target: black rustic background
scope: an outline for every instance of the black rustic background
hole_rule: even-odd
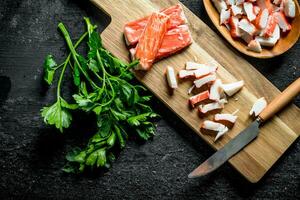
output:
[[[76,176],[62,173],[61,168],[65,162],[64,156],[74,145],[83,144],[87,140],[82,136],[89,131],[89,121],[76,116],[75,123],[71,129],[62,134],[44,124],[38,110],[54,101],[55,90],[51,87],[48,91],[42,84],[42,65],[44,56],[49,52],[55,55],[58,60],[62,60],[66,53],[66,48],[62,38],[56,29],[58,22],[62,21],[66,24],[74,38],[78,38],[84,29],[82,16],[91,16],[94,21],[98,17],[90,10],[88,0],[0,0],[0,199],[203,199],[207,198],[216,199],[237,199],[241,198],[258,199],[262,198],[271,199],[300,199],[300,144],[298,140],[258,184],[250,184],[231,167],[227,164],[209,176],[202,179],[189,180],[186,175],[195,167],[214,152],[158,100],[154,100],[153,105],[156,111],[162,115],[162,119],[158,121],[156,135],[153,140],[141,145],[129,140],[127,147],[121,152],[110,171]],[[291,82],[300,76],[300,43],[298,42],[293,48],[283,55],[273,59],[261,60],[246,58],[277,87],[282,90]],[[182,0],[182,2],[211,27],[213,27],[206,15],[201,0]],[[300,107],[299,98],[294,102]],[[98,20],[99,26],[103,28],[103,23]],[[108,19],[102,16],[103,22]],[[69,86],[65,86],[65,93]]]

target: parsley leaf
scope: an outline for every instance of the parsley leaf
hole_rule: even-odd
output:
[[[53,80],[53,78],[57,65],[52,55],[47,55],[44,62],[44,80],[50,85],[52,84]]]

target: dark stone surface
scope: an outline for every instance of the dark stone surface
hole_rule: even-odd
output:
[[[187,174],[196,166],[214,152],[173,114],[158,101],[154,101],[154,107],[163,117],[158,123],[157,133],[153,140],[142,145],[130,141],[127,146],[120,154],[113,166],[108,172],[97,174],[76,176],[63,174],[60,169],[65,163],[64,156],[72,146],[86,142],[83,132],[87,132],[88,120],[82,120],[78,115],[76,124],[63,135],[57,131],[44,125],[39,113],[41,107],[53,102],[55,89],[46,90],[41,83],[43,58],[50,52],[60,60],[66,55],[65,46],[60,35],[56,30],[57,23],[62,21],[68,26],[72,36],[77,39],[84,27],[82,17],[91,13],[87,7],[88,1],[56,0],[49,1],[45,0],[1,0],[0,9],[0,181],[0,199],[203,199],[207,198],[216,199],[300,199],[300,145],[297,141],[263,179],[257,184],[250,184],[231,167],[227,164],[208,177],[191,180],[187,179]],[[290,51],[279,57],[268,60],[259,60],[246,58],[274,84],[281,90],[300,75],[300,43],[298,42]],[[184,0],[183,3],[188,6],[191,10],[212,27],[211,23],[207,17],[201,1],[195,0]],[[300,105],[299,97],[295,104]]]

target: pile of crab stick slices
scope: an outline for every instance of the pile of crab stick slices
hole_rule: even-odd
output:
[[[296,10],[295,2],[292,0],[211,0],[220,14],[220,25],[224,25],[229,30],[231,35],[234,39],[241,38],[248,46],[248,50],[260,53],[262,50],[262,46],[273,47],[283,35],[290,31],[292,27],[290,23],[295,16]]]
[[[194,89],[197,93],[196,95],[190,96],[188,100],[191,107],[198,109],[199,116],[203,118],[213,114],[213,120],[204,120],[200,127],[200,131],[204,134],[215,134],[215,141],[216,141],[229,131],[234,125],[238,117],[237,114],[238,110],[232,113],[220,113],[227,102],[228,97],[231,97],[237,93],[244,87],[244,80],[230,83],[224,83],[218,78],[216,73],[219,67],[192,62],[186,62],[185,69],[180,70],[177,76],[174,67],[168,66],[166,70],[166,76],[169,87],[174,90],[178,88],[177,78],[182,79],[189,80],[193,83],[192,87],[188,90],[188,94],[191,95]],[[266,107],[267,103],[264,98],[259,98],[252,107],[249,113],[250,116],[257,117],[262,111]]]

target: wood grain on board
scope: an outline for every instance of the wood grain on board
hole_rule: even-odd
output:
[[[226,45],[224,41],[196,16],[184,6],[184,10],[189,22],[189,25],[194,41],[192,45],[180,53],[158,62],[153,67],[149,72],[145,73],[139,72],[135,76],[167,106],[202,138],[215,149],[219,149],[246,127],[250,124],[251,120],[248,115],[249,110],[257,98],[264,96],[269,102],[280,92],[274,86],[236,52]],[[224,83],[236,81],[241,79],[245,81],[245,87],[227,103],[222,113],[230,113],[239,108],[238,118],[237,122],[231,131],[216,143],[213,142],[214,137],[207,135],[203,135],[200,131],[199,127],[203,119],[199,118],[196,110],[190,110],[187,102],[189,97],[186,92],[192,83],[188,81],[180,82],[179,87],[172,96],[169,93],[166,84],[164,73],[167,65],[173,66],[178,71],[183,68],[186,61],[190,61],[195,60],[200,63],[214,64],[219,66],[218,75]],[[273,118],[260,129],[260,133],[257,139],[228,161],[235,168],[246,178],[252,182],[258,182],[263,176],[297,138],[300,133],[300,123],[297,123],[295,119],[300,117],[300,110],[294,105],[289,105],[286,109],[277,116]],[[111,22],[101,35],[105,46],[108,49],[115,55],[125,60],[129,59],[129,54],[123,38],[123,28],[125,23],[142,17],[160,9],[166,7],[179,3],[179,0],[167,0],[163,1],[155,0],[141,0],[137,1],[133,0],[91,0],[96,6],[111,16]]]

